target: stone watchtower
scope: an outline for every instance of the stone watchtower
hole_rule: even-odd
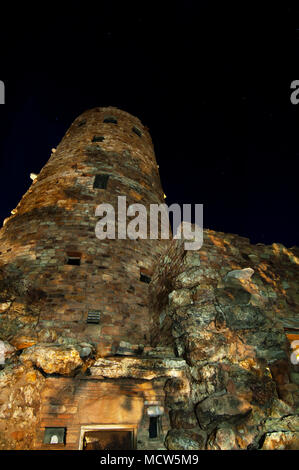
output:
[[[143,343],[149,342],[148,286],[154,262],[161,247],[161,242],[153,240],[100,240],[96,238],[95,227],[99,218],[95,216],[96,207],[101,203],[110,203],[117,210],[117,196],[127,196],[127,206],[133,203],[141,203],[146,206],[163,202],[163,193],[151,138],[147,130],[138,119],[123,111],[112,107],[89,109],[75,120],[57,148],[53,150],[49,160],[34,180],[30,188],[5,223],[0,233],[1,264],[13,278],[19,279],[21,292],[14,301],[20,304],[16,315],[8,318],[10,330],[17,329],[22,341],[32,341],[28,336],[29,325],[34,326],[40,340],[54,335],[94,342],[100,348],[110,350],[120,340]]]
[[[97,222],[96,209],[101,203],[109,203],[117,210],[119,196],[126,196],[128,206],[134,203],[159,204],[163,202],[163,193],[150,135],[138,119],[125,112],[110,107],[89,110],[75,120],[39,175],[32,175],[33,183],[0,232],[0,449],[158,449],[185,450],[299,448],[298,406],[299,402],[298,364],[291,363],[284,327],[291,328],[291,338],[296,340],[298,333],[298,300],[296,296],[299,258],[297,248],[289,250],[276,244],[269,247],[250,244],[249,240],[234,235],[205,230],[203,249],[186,251],[182,240],[120,239],[98,239],[95,232]]]

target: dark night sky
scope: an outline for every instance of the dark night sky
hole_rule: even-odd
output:
[[[290,103],[290,83],[299,79],[299,17],[296,11],[285,2],[266,8],[241,5],[228,8],[226,3],[220,8],[213,2],[189,1],[166,2],[96,2],[68,2],[69,7],[63,11],[51,2],[38,11],[26,5],[8,13],[0,21],[6,25],[0,32],[1,47],[0,78],[6,84],[6,104],[0,107],[0,144],[1,198],[0,221],[7,217],[31,184],[30,172],[38,173],[49,157],[52,148],[57,146],[72,121],[84,110],[97,106],[116,106],[138,116],[149,128],[153,139],[167,203],[204,203],[204,227],[247,236],[255,243],[281,242],[288,247],[298,244],[298,206],[299,104],[295,106]]]

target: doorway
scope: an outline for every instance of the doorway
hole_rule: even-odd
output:
[[[136,435],[137,427],[135,426],[100,425],[96,426],[82,426],[81,429],[79,449],[84,450],[130,450],[136,448]]]

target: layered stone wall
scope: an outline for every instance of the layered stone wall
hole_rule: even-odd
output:
[[[117,218],[118,196],[127,196],[127,205],[140,202],[147,207],[152,203],[161,203],[164,199],[151,138],[147,130],[138,119],[116,108],[95,108],[84,113],[76,119],[57,148],[53,150],[48,162],[34,180],[29,189],[0,231],[0,267],[2,275],[2,301],[0,305],[0,325],[2,339],[8,340],[18,349],[26,345],[44,342],[74,343],[78,340],[97,343],[99,348],[113,351],[120,340],[129,340],[133,342],[148,342],[148,324],[145,320],[148,316],[148,284],[142,282],[141,273],[145,280],[150,277],[155,261],[165,245],[164,241],[152,240],[109,239],[99,240],[95,234],[95,227],[100,218],[95,216],[96,207],[101,203],[108,203],[114,206]],[[99,324],[87,324],[89,312],[100,316]],[[69,259],[79,262],[80,266],[68,264]],[[11,292],[5,291],[5,284],[9,286]]]
[[[173,345],[177,355],[185,359],[189,367],[189,379],[184,381],[170,380],[166,389],[166,399],[170,407],[171,428],[166,439],[167,447],[173,449],[221,449],[298,448],[299,426],[298,412],[299,401],[298,370],[290,362],[290,346],[284,327],[291,328],[294,336],[298,325],[298,294],[297,287],[298,265],[298,249],[288,250],[281,245],[274,244],[270,247],[260,245],[252,246],[246,238],[205,230],[203,247],[198,252],[184,251],[183,241],[173,240],[167,252],[162,256],[151,283],[152,303],[152,340],[154,345]]]

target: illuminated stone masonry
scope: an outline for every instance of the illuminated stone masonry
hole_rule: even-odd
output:
[[[95,108],[84,113],[75,120],[41,172],[35,177],[29,189],[0,231],[0,421],[0,449],[244,449],[298,448],[299,369],[290,360],[290,343],[298,338],[298,248],[287,249],[281,245],[252,245],[242,237],[205,230],[203,247],[197,251],[185,251],[182,240],[98,240],[95,235],[96,218],[95,209],[101,203],[109,203],[117,208],[117,196],[127,196],[127,205],[138,202],[146,205],[163,203],[164,197],[150,134],[138,119],[116,108]]]

